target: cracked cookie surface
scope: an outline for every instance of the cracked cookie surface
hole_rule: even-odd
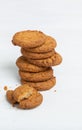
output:
[[[46,81],[42,82],[35,82],[37,83],[33,82],[29,82],[22,79],[21,78],[21,83],[24,84],[29,84],[27,85],[31,86],[40,91],[43,91],[51,89],[56,83],[56,77],[52,77],[52,78]]]
[[[14,90],[8,90],[6,93],[7,100],[12,104],[17,106],[18,108],[25,109],[30,109],[34,108],[38,106],[42,103],[43,99],[42,93],[41,95],[36,89],[31,86],[26,85],[28,84],[23,84],[25,85],[22,85],[18,87]]]
[[[38,92],[38,93],[31,95],[28,99],[22,100],[19,104],[19,108],[24,109],[28,109],[26,108],[30,109],[34,108],[40,105],[43,99],[42,95]]]
[[[36,93],[36,90],[32,87],[27,86],[29,85],[23,85],[18,87],[14,90],[13,94],[13,98],[14,96],[15,101],[19,102],[24,99],[26,99],[34,93]]]
[[[7,100],[8,100],[12,105],[16,103],[16,101],[13,96],[13,92],[15,91],[12,90],[8,90],[6,93]]]

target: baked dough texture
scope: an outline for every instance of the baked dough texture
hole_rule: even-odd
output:
[[[24,72],[19,70],[19,74],[22,79],[28,81],[36,82],[45,81],[51,78],[52,76],[53,78],[53,72],[52,68],[50,68],[46,70],[45,71],[36,73]]]
[[[15,45],[17,45],[21,47],[28,48],[32,48],[37,47],[43,44],[44,44],[46,37],[44,33],[40,31],[34,30],[25,30],[27,31],[23,31],[15,33],[15,34],[12,39],[12,43]]]
[[[56,82],[56,77],[52,77],[51,79],[41,82],[35,82],[37,83],[33,82],[29,82],[22,79],[21,78],[21,83],[24,84],[28,84],[28,85],[33,87],[39,91],[43,91],[48,90],[55,86]]]
[[[40,92],[39,92],[34,88],[31,86],[29,86],[26,84],[23,85],[19,86],[14,90],[8,90],[6,94],[7,100],[12,104],[15,106],[19,107],[17,108],[26,109],[30,109],[34,108],[38,106],[42,103],[43,99],[42,93],[41,95]]]

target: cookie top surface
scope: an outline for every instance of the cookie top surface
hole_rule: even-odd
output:
[[[44,71],[48,68],[44,67],[41,67],[31,64],[22,56],[21,56],[17,59],[16,64],[20,70],[30,72],[39,72]]]
[[[36,94],[34,94],[27,99],[23,100],[19,103],[19,108],[24,109],[30,109],[34,108],[38,106],[42,103],[43,99],[42,93],[41,95],[38,91]]]
[[[33,30],[29,30],[25,31],[17,32],[13,37],[12,41],[14,45],[17,45],[21,47],[30,48],[36,47],[42,45],[45,41],[46,38],[44,33],[40,31],[35,30],[31,31]]]
[[[24,99],[26,99],[34,93],[36,93],[36,91],[33,87],[29,87],[29,86],[25,84],[23,85],[22,85],[16,88],[13,93],[13,96],[16,101],[19,102]]]
[[[30,52],[42,53],[52,51],[57,45],[56,40],[50,36],[46,36],[46,39],[44,44],[38,47],[30,49],[26,49]]]

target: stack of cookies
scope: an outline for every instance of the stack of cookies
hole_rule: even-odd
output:
[[[24,84],[28,84],[28,85],[33,87],[37,89],[38,90],[48,90],[54,86],[56,82],[56,78],[53,74],[53,71],[52,66],[54,66],[58,65],[62,62],[62,58],[61,55],[56,52],[54,48],[55,48],[57,44],[56,43],[55,39],[50,36],[48,36],[42,32],[34,30],[35,31],[26,30],[28,31],[24,31],[16,33],[13,37],[12,43],[21,47],[21,52],[22,56],[21,56],[17,59],[16,64],[18,66],[19,70],[19,74],[21,79],[21,83]]]

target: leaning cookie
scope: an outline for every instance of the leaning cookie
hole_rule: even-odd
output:
[[[40,53],[49,52],[53,50],[57,45],[56,40],[53,38],[49,36],[46,36],[46,39],[44,44],[38,47],[30,49],[27,49],[27,51],[31,52]]]
[[[14,45],[17,45],[21,47],[28,48],[32,48],[37,47],[43,44],[44,44],[46,37],[44,33],[40,31],[32,30],[34,31],[30,30],[26,30],[26,31],[17,32],[13,37],[12,42]]]
[[[28,84],[28,85],[33,87],[39,91],[43,91],[51,89],[54,85],[55,87],[56,81],[56,77],[52,77],[52,78],[46,81],[42,82],[35,82],[37,83],[33,82],[29,82],[22,79],[21,78],[21,83],[24,84]]]
[[[55,51],[54,55],[48,58],[39,60],[28,59],[29,62],[33,64],[38,66],[47,67],[59,65],[62,61],[62,59],[61,55],[56,52]]]
[[[47,68],[45,67],[41,67],[31,64],[27,61],[25,57],[21,56],[17,59],[16,64],[20,70],[30,72],[39,72],[47,70]]]
[[[19,74],[22,79],[28,81],[36,82],[45,81],[51,78],[52,78],[53,74],[53,72],[52,68],[50,68],[46,70],[45,71],[36,73],[24,72],[20,70],[19,69]]]
[[[37,53],[29,52],[23,48],[21,48],[21,52],[24,57],[28,59],[35,59],[33,60],[40,59],[38,60],[48,58],[52,56],[54,53],[54,48],[52,51],[44,53]]]

